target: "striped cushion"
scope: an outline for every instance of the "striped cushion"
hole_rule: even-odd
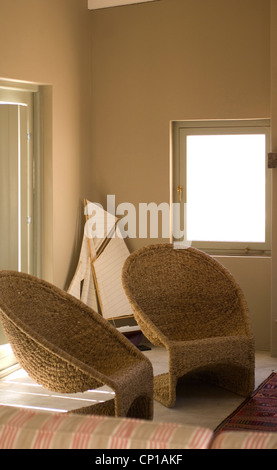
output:
[[[214,440],[211,446],[212,449],[277,449],[277,433],[262,432],[232,431],[224,431],[219,434]]]
[[[205,449],[209,447],[213,434],[211,430],[201,427],[169,423],[160,423],[148,421],[100,416],[84,415],[61,413],[57,414],[26,409],[22,409],[4,406],[0,406],[0,449],[133,449]]]

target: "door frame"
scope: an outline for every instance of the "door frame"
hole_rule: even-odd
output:
[[[30,274],[41,277],[42,267],[42,174],[42,170],[40,150],[40,89],[38,85],[7,81],[8,80],[0,80],[0,103],[24,105],[27,106],[28,117],[27,122],[27,129],[22,130],[20,139],[27,139],[27,162],[28,168],[24,170],[28,172],[28,198],[26,210],[26,218],[27,228],[22,226],[22,232],[28,240],[28,258],[25,263],[26,271]],[[20,108],[19,112],[23,112],[23,106]],[[28,135],[22,135],[22,132],[26,133]]]

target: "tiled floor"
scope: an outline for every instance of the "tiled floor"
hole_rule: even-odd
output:
[[[214,386],[190,378],[177,386],[177,399],[174,408],[169,409],[154,401],[154,421],[178,422],[190,424],[199,424],[213,429],[241,403],[244,398]],[[72,395],[55,393],[50,392],[34,382],[25,372],[20,369],[0,381],[0,404],[24,407],[40,408],[46,410],[65,412],[71,410],[87,406],[97,402],[112,398],[114,392],[107,387]],[[269,376],[272,371],[277,371],[277,358],[272,358],[268,352],[256,352],[256,387]],[[153,365],[154,374],[167,371],[167,355],[164,349],[152,347],[150,351],[143,352],[149,357]]]
[[[196,425],[200,424],[213,429],[219,424],[243,402],[244,398],[235,394],[214,386],[208,384],[191,378],[179,384],[177,388],[177,399],[174,408],[169,409],[156,402],[154,405],[154,421],[178,422]],[[265,380],[273,371],[277,371],[277,358],[272,358],[268,352],[256,352],[255,388]],[[154,349],[145,354],[150,355],[153,365],[154,373],[160,373],[165,366],[166,360],[164,352],[158,349]]]

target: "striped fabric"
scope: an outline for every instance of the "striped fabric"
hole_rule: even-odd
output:
[[[0,449],[208,449],[213,435],[211,430],[201,427],[169,423],[160,423],[149,421],[99,416],[93,416],[61,413],[57,414],[26,409],[22,409],[4,406],[0,406]]]
[[[262,432],[232,431],[224,431],[217,436],[214,440],[211,446],[212,449],[277,449],[277,433]]]

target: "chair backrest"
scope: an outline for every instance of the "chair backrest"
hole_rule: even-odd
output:
[[[247,306],[242,291],[230,273],[212,257],[194,248],[182,249],[176,249],[170,244],[157,244],[142,248],[131,254],[124,265],[122,278],[126,294],[132,305],[136,317],[136,309],[140,316],[140,321],[150,321],[167,337],[173,339],[194,339],[203,337],[236,334],[252,334]]]
[[[29,341],[35,342],[44,349],[65,357],[71,357],[95,369],[100,372],[107,373],[109,369],[118,368],[118,357],[124,357],[127,362],[130,354],[130,362],[137,355],[139,360],[143,354],[138,350],[111,325],[97,313],[84,304],[62,290],[49,283],[27,274],[3,270],[0,274],[0,317],[9,340],[15,351],[20,340],[19,350],[24,356],[24,351],[22,342],[24,337]]]

